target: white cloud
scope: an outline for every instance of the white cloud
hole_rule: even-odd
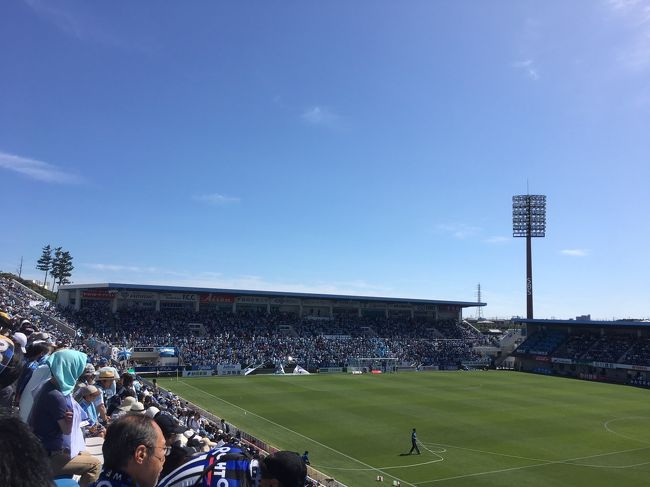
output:
[[[507,242],[511,239],[510,238],[502,236],[493,236],[488,238],[484,241],[487,243],[494,244],[499,244]]]
[[[513,67],[522,71],[532,80],[535,81],[539,80],[540,76],[537,68],[534,61],[531,59],[527,59],[522,61],[517,61],[511,64]]]
[[[74,10],[68,7],[64,7],[61,2],[52,2],[48,0],[24,0],[25,4],[38,16],[48,22],[67,35],[81,41],[88,41],[111,47],[139,51],[147,54],[153,49],[145,43],[125,39],[124,33],[117,33],[102,20],[101,16],[91,15],[83,11],[84,2],[77,4]]]
[[[80,176],[66,172],[55,166],[42,161],[36,160],[2,152],[0,152],[0,168],[10,170],[24,175],[36,180],[49,183],[68,184],[79,184],[84,181]]]
[[[647,0],[607,0],[606,5],[612,13],[614,18],[619,20],[627,31],[625,35],[619,36],[621,40],[618,46],[619,54],[618,58],[622,66],[632,71],[643,71],[650,67],[650,2]]]
[[[564,255],[575,257],[584,257],[588,255],[590,250],[586,249],[565,249],[560,251],[561,254]]]
[[[239,203],[241,198],[227,196],[217,193],[209,193],[211,194],[196,195],[191,198],[195,201],[205,203],[216,206]]]
[[[480,227],[471,226],[463,223],[455,223],[453,224],[440,224],[436,227],[438,231],[444,233],[449,234],[458,239],[464,239],[478,235],[482,230]]]
[[[306,109],[301,115],[301,119],[306,123],[311,125],[332,127],[336,125],[340,118],[339,116],[326,107],[322,106],[313,106]]]
[[[111,272],[134,272],[138,273],[145,272],[157,272],[157,269],[154,267],[144,267],[124,265],[107,264],[97,263],[91,263],[89,264],[83,264],[87,267],[95,270]]]
[[[209,271],[199,272],[182,272],[154,267],[113,264],[89,263],[81,266],[94,272],[87,272],[79,277],[85,282],[105,282],[109,280],[131,282],[135,281],[140,284],[231,289],[330,294],[379,296],[390,296],[393,292],[391,288],[369,283],[362,279],[347,281],[288,282],[268,280],[261,276],[251,275],[243,275],[229,276],[222,273]]]
[[[186,274],[167,269],[160,268],[155,266],[144,266],[117,264],[95,263],[84,263],[80,265],[87,269],[101,272],[103,274],[94,276],[90,279],[97,281],[98,278],[100,281],[107,280],[104,276],[107,272],[113,275],[120,274],[132,276],[128,279],[137,278],[138,275],[143,276],[164,275],[169,276],[186,277]]]
[[[606,2],[613,10],[622,11],[628,11],[635,8],[639,5],[643,5],[643,0],[607,0]]]

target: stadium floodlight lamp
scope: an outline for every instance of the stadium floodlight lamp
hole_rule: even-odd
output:
[[[513,237],[545,237],[546,223],[546,195],[517,195],[513,197]]]
[[[546,195],[515,195],[513,198],[513,237],[526,237],[526,264],[527,275],[526,279],[527,299],[527,319],[533,319],[533,296],[532,273],[532,237],[545,237],[546,223]]]

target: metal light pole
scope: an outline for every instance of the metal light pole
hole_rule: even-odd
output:
[[[533,319],[533,295],[532,272],[532,237],[545,237],[546,221],[546,195],[517,195],[513,197],[513,237],[526,237],[526,255],[527,259],[526,266],[527,277],[526,278],[527,300],[527,319]]]

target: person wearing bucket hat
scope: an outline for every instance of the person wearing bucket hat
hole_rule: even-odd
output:
[[[110,417],[115,411],[117,406],[119,406],[119,398],[115,397],[117,373],[113,367],[103,367],[99,369],[96,385],[101,392],[102,401],[104,405],[106,417]]]
[[[140,402],[138,401],[134,401],[132,405],[128,412],[128,414],[136,414],[143,415],[145,414],[145,410],[144,405]]]
[[[112,419],[116,419],[122,416],[130,411],[132,406],[136,403],[136,399],[128,395],[120,404],[115,410],[112,415],[111,414]]]

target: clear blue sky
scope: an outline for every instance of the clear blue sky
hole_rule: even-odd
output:
[[[548,195],[548,237],[533,242],[536,317],[566,318],[591,313],[593,318],[650,317],[650,197],[650,1],[381,1],[130,2],[10,0],[0,2],[0,199],[3,227],[0,237],[0,269],[15,271],[23,255],[25,277],[43,278],[34,267],[43,245],[62,246],[74,255],[74,283],[119,282],[338,293],[473,301],[481,282],[486,317],[525,315],[525,241],[511,238],[511,196],[521,193]]]

